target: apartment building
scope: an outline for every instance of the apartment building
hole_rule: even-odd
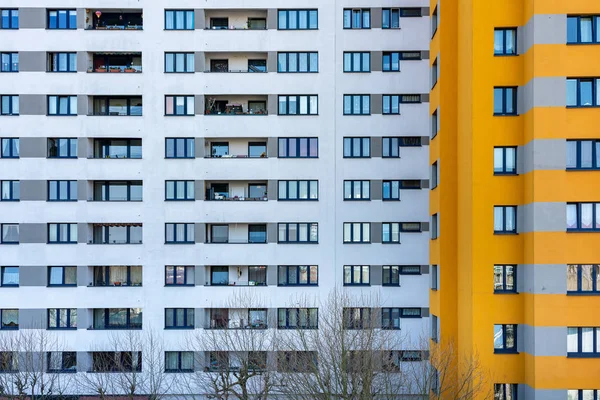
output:
[[[212,356],[194,357],[184,340],[186,333],[235,328],[296,329],[292,315],[301,296],[313,302],[306,327],[318,329],[318,306],[336,286],[358,299],[368,295],[380,299],[381,327],[397,329],[414,342],[429,331],[428,283],[429,279],[428,251],[430,227],[428,215],[429,9],[426,0],[329,1],[235,0],[177,1],[125,0],[84,1],[6,0],[1,3],[0,137],[1,141],[0,336],[33,329],[50,330],[67,344],[62,354],[42,354],[59,371],[87,373],[120,360],[133,371],[144,371],[144,355],[134,348],[113,349],[110,333],[132,330],[157,331],[165,348],[165,370],[182,373],[210,368]],[[240,293],[255,298],[258,304],[232,306],[231,300]],[[9,348],[2,349],[4,371],[17,369]],[[90,394],[74,386],[73,394]]]
[[[462,355],[477,355],[490,379],[478,398],[485,398],[492,390],[496,399],[582,400],[599,398],[600,343],[598,333],[600,324],[598,295],[597,206],[599,199],[597,165],[598,70],[596,66],[600,7],[597,2],[582,0],[560,2],[533,0],[493,2],[440,0],[432,2],[431,74],[434,78],[430,106],[432,132],[430,165],[439,182],[432,184],[430,214],[433,222],[431,248],[432,276],[431,307],[433,340],[442,346],[452,342]]]

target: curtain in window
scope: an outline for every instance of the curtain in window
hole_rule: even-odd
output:
[[[166,352],[165,355],[165,369],[168,370],[178,370],[179,368],[179,353],[177,352]]]
[[[125,327],[127,324],[127,309],[108,309],[108,320],[109,326],[114,327]]]
[[[193,370],[194,368],[194,354],[193,352],[189,352],[185,351],[187,352],[181,352],[181,369],[184,370]]]
[[[134,266],[130,267],[130,274],[131,284],[134,285],[138,284],[141,285],[142,283],[142,267],[140,266]]]
[[[581,42],[583,43],[587,43],[592,42],[592,17],[582,17],[580,20],[580,26]]]
[[[567,229],[576,229],[577,227],[577,205],[573,204],[568,204],[567,207]]]
[[[594,328],[589,327],[580,328],[582,329],[582,347],[581,351],[585,353],[594,352]]]
[[[505,210],[506,220],[505,222],[507,231],[514,231],[516,227],[515,212],[514,208],[512,207],[506,207]]]
[[[63,284],[62,277],[62,267],[51,267],[50,270],[50,284],[53,285]]]
[[[104,329],[105,327],[105,310],[103,309],[95,309],[94,312],[94,328],[97,329]]]
[[[567,347],[567,351],[570,352],[578,352],[578,328],[568,328]]]
[[[582,265],[581,268],[581,290],[584,291],[592,291],[593,289],[593,272],[592,265]]]
[[[116,281],[123,285],[127,284],[127,267],[125,266],[112,266],[109,270],[109,284],[114,285]]]
[[[494,230],[497,231],[501,231],[504,229],[504,225],[503,208],[501,207],[495,207],[494,210]]]
[[[593,222],[593,204],[581,204],[581,228],[584,229],[590,229],[594,226],[592,226]]]

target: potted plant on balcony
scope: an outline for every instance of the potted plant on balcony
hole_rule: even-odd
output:
[[[110,67],[110,70],[108,70],[112,73],[122,72],[121,71],[121,69],[117,67]]]
[[[129,66],[125,68],[125,72],[128,73],[135,73],[136,71],[136,69],[130,66]]]
[[[107,72],[107,70],[105,66],[100,66],[100,67],[95,69],[95,72]]]

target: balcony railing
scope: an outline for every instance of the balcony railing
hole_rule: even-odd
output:
[[[245,281],[238,280],[236,281],[228,281],[220,282],[212,281],[212,283],[207,281],[205,282],[205,286],[236,286],[240,287],[255,286],[267,286],[267,285],[266,281],[257,281],[253,280]]]
[[[221,319],[217,320],[211,319],[210,324],[206,329],[266,329],[269,327],[265,321],[259,321],[251,322],[247,320],[243,319],[229,319],[225,320]]]
[[[234,196],[230,196],[222,194],[215,194],[215,195],[207,199],[206,201],[268,201],[268,198],[266,194],[264,196],[260,197],[254,197]]]
[[[206,110],[204,115],[215,115],[236,116],[261,116],[268,115],[267,109],[249,110],[245,110],[237,109],[231,108],[233,109],[226,109],[225,111],[213,110]]]
[[[248,239],[233,239],[217,237],[209,239],[204,243],[209,244],[267,244],[266,235],[262,238]]]

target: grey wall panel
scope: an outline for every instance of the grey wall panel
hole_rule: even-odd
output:
[[[370,192],[371,200],[382,200],[382,180],[371,180],[370,183]]]
[[[46,52],[42,51],[19,51],[19,72],[42,72],[46,70]]]
[[[47,198],[47,182],[44,180],[21,180],[20,183],[20,195],[21,201],[45,201]]]
[[[382,27],[382,8],[376,7],[378,8],[371,8],[371,28],[377,29]]]
[[[277,225],[276,223],[268,223],[267,226],[267,243],[277,243],[278,236]]]
[[[382,285],[382,266],[380,265],[371,265],[370,268],[370,284],[373,285]]]
[[[276,180],[269,180],[267,183],[267,190],[268,200],[271,201],[276,201],[278,197],[278,181]]]
[[[268,114],[273,115],[277,115],[278,109],[278,99],[277,95],[271,94],[268,95],[267,106],[267,110]]]
[[[195,98],[195,114],[198,115],[204,115],[204,109],[205,105],[204,104],[205,102],[204,95],[196,95]]]
[[[195,9],[194,12],[194,17],[195,29],[206,29],[205,10],[203,9]]]
[[[93,268],[91,268],[87,266],[77,266],[77,286],[88,286],[93,280]]]
[[[42,137],[27,137],[29,138],[22,137],[20,140],[20,158],[46,158],[47,154],[47,139]]]
[[[276,286],[278,282],[278,266],[276,265],[271,265],[267,266],[267,285],[272,286]]]
[[[77,95],[77,115],[81,115],[85,116],[88,115],[88,111],[89,111],[91,115],[91,110],[88,110],[88,96],[86,95]],[[85,154],[85,157],[87,157],[87,154]]]
[[[47,313],[46,309],[19,309],[19,329],[46,329],[47,325]]]
[[[194,184],[194,193],[195,199],[196,201],[200,201],[205,199],[205,181],[203,180],[196,180]]]
[[[382,157],[382,137],[371,137],[370,146],[371,153],[371,157]]]
[[[76,56],[77,58],[76,63],[77,61],[77,71],[80,72],[87,72],[88,65],[88,61],[87,52],[82,51],[78,51]]]
[[[209,275],[206,270],[208,268],[203,265],[196,265],[195,268],[195,286],[201,286],[205,285],[205,283]]]
[[[19,29],[46,29],[46,8],[39,8],[19,8]]]
[[[206,241],[206,224],[204,223],[196,223],[195,226],[195,239],[196,243],[205,243]]]
[[[195,152],[195,157],[198,158],[203,158],[205,157],[205,153],[204,138],[200,137],[196,137],[194,142]]]
[[[271,157],[276,158],[278,155],[278,138],[276,137],[271,137],[267,138],[267,157]]]
[[[376,222],[372,222],[370,227],[371,231],[370,232],[371,238],[371,242],[374,243],[382,243],[382,223]]]
[[[268,9],[267,12],[267,18],[266,25],[267,29],[277,29],[278,16],[277,15],[277,9]]]
[[[19,243],[47,243],[47,224],[39,223],[24,223],[19,225]]]
[[[46,115],[46,96],[37,94],[29,94],[25,95],[19,95],[19,111],[20,115]]]
[[[47,266],[19,266],[19,286],[47,286],[47,272],[48,274]]]
[[[93,196],[91,192],[88,199],[88,182],[84,180],[80,180],[78,181],[77,182],[77,199],[81,201],[93,200]]]
[[[382,114],[382,106],[383,108],[382,101],[382,95],[378,94],[371,94],[370,97],[371,110],[371,114]]]
[[[277,72],[278,68],[277,67],[277,52],[271,51],[267,53],[267,72]]]
[[[77,15],[77,29],[85,29],[85,17],[86,19],[85,13],[85,9],[81,8],[77,8],[79,9],[76,9]]]
[[[87,243],[88,241],[88,231],[89,227],[87,223],[79,223],[78,222],[77,227],[78,233],[77,231],[78,238],[77,243]],[[91,234],[90,237],[91,239]]]
[[[371,71],[382,71],[382,56],[383,52],[381,51],[371,51],[370,58],[371,56]]]
[[[205,56],[204,52],[195,52],[194,59],[195,57],[195,72],[204,72],[205,68]]]

